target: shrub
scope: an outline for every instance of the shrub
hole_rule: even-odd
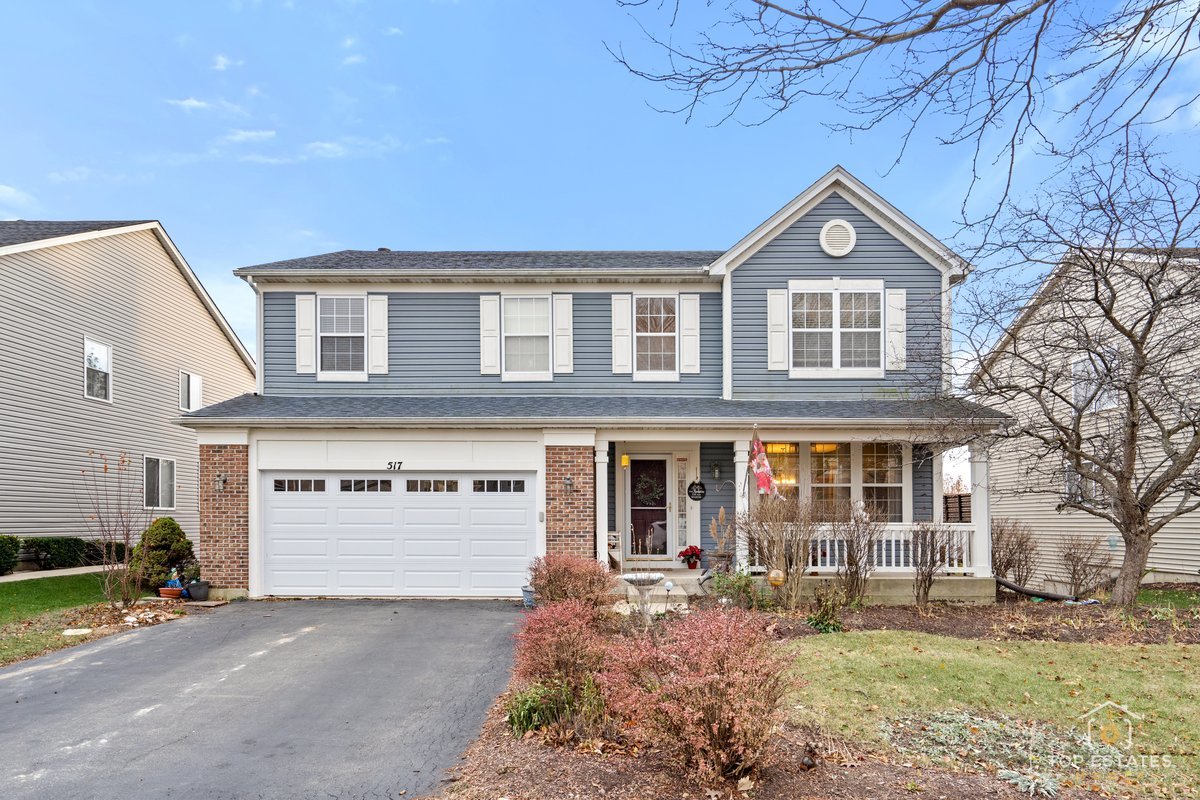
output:
[[[738,516],[738,528],[746,534],[752,563],[783,572],[785,582],[775,590],[775,596],[781,606],[787,609],[795,609],[801,604],[801,587],[812,556],[812,542],[816,534],[814,510],[811,504],[790,499],[762,496],[757,499],[750,511]]]
[[[1036,540],[1029,526],[1019,521],[1004,517],[996,517],[991,519],[992,545],[992,565],[995,574],[1021,586],[1028,586],[1038,568],[1039,556]]]
[[[821,582],[816,586],[814,610],[807,616],[806,621],[811,627],[821,633],[832,633],[841,632],[844,628],[840,618],[841,611],[845,604],[845,599],[839,584],[830,582]]]
[[[605,656],[606,639],[597,626],[595,608],[579,600],[568,600],[538,607],[527,615],[523,627],[516,635],[516,645],[514,674],[518,679],[532,683],[548,684],[559,682],[564,683],[575,696],[581,691],[586,680],[602,668]]]
[[[59,569],[79,567],[84,565],[86,560],[87,544],[81,537],[36,537],[23,539],[23,545],[34,553],[42,569]]]
[[[159,587],[164,585],[171,570],[180,568],[186,563],[194,559],[192,544],[176,521],[170,517],[160,517],[152,522],[144,532],[132,555],[132,560],[141,571],[143,584],[148,587]]]
[[[588,675],[578,696],[563,682],[553,682],[547,684],[535,683],[516,693],[506,703],[506,720],[515,735],[522,736],[531,731],[556,728],[563,732],[585,735],[599,731],[607,719],[603,701],[594,678]]]
[[[1067,535],[1058,542],[1059,557],[1063,576],[1069,586],[1069,594],[1076,597],[1084,596],[1094,591],[1108,579],[1111,568],[1111,558],[1101,538],[1077,535]]]
[[[20,549],[20,541],[18,537],[12,536],[0,536],[0,575],[6,574],[13,570],[17,562]]]
[[[107,542],[89,539],[86,543],[85,562],[89,565],[100,565],[108,563],[125,561],[126,553],[126,548],[123,542]]]
[[[613,604],[616,599],[611,596],[619,580],[606,566],[593,559],[564,555],[548,555],[534,560],[530,568],[531,578],[530,582],[538,602],[547,604],[570,600],[579,601],[595,608]]]
[[[859,504],[838,503],[833,510],[830,521],[831,535],[834,544],[842,549],[838,560],[837,577],[847,603],[854,606],[861,605],[865,597],[869,579],[875,568],[875,557],[885,524],[884,520],[872,518]]]
[[[714,596],[730,605],[745,609],[768,610],[773,607],[774,601],[771,591],[748,573],[742,572],[719,573],[712,574],[708,591]]]
[[[776,730],[782,719],[780,704],[788,686],[785,674],[789,661],[775,649],[766,631],[767,619],[754,613],[735,609],[699,611],[664,625],[660,638],[641,637],[620,641],[611,650],[608,669],[601,675],[601,685],[608,707],[633,723],[649,740],[666,749],[675,760],[688,767],[703,784],[741,777],[758,769],[769,758]]]
[[[925,609],[928,604],[930,591],[935,577],[946,565],[953,542],[952,531],[942,523],[923,521],[915,524],[911,537],[911,554],[914,577],[914,598],[919,609]]]

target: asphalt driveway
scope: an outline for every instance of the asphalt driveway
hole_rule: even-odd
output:
[[[0,784],[4,798],[409,798],[434,789],[478,732],[488,706],[505,685],[511,660],[511,636],[520,617],[515,603],[481,601],[294,601],[235,603],[206,614],[105,639],[0,669]]]

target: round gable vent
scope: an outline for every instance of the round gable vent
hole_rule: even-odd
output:
[[[856,233],[854,227],[847,221],[840,219],[834,219],[825,223],[820,231],[819,242],[822,249],[829,255],[835,257],[841,257],[847,255],[854,248],[856,241]]]

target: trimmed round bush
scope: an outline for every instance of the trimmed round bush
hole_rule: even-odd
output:
[[[20,541],[18,537],[4,535],[0,537],[0,575],[6,574],[12,571],[17,562],[20,548]]]
[[[142,569],[142,585],[152,588],[164,586],[172,569],[181,569],[185,564],[194,559],[193,545],[176,521],[170,517],[160,517],[152,522],[143,534],[139,543],[135,548],[131,560],[134,569]]]
[[[613,604],[617,600],[612,595],[618,581],[617,577],[604,565],[594,559],[565,555],[549,555],[536,558],[530,566],[531,581],[537,602],[541,604],[548,604],[571,600],[579,601],[595,608]]]
[[[522,629],[515,635],[516,643],[514,674],[520,680],[531,683],[564,683],[573,694],[578,693],[586,682],[603,666],[607,641],[597,626],[595,608],[579,600],[568,600],[538,607],[527,615]]]

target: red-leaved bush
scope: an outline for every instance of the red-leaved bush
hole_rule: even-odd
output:
[[[568,600],[582,601],[594,608],[613,604],[617,598],[612,595],[618,579],[606,566],[593,559],[567,555],[549,555],[535,559],[530,566],[531,582],[537,601],[543,605]]]
[[[522,629],[516,634],[516,645],[514,675],[520,680],[530,683],[552,684],[561,682],[567,685],[577,698],[583,686],[603,667],[608,641],[597,625],[595,608],[579,600],[568,600],[540,606],[527,615]]]
[[[738,609],[714,610],[699,611],[666,625],[657,641],[649,636],[622,640],[610,646],[607,668],[599,680],[609,711],[627,721],[694,771],[695,777],[704,784],[744,776],[761,767],[770,757],[774,734],[783,716],[779,705],[789,685],[785,674],[790,662],[773,646],[763,616]]]

